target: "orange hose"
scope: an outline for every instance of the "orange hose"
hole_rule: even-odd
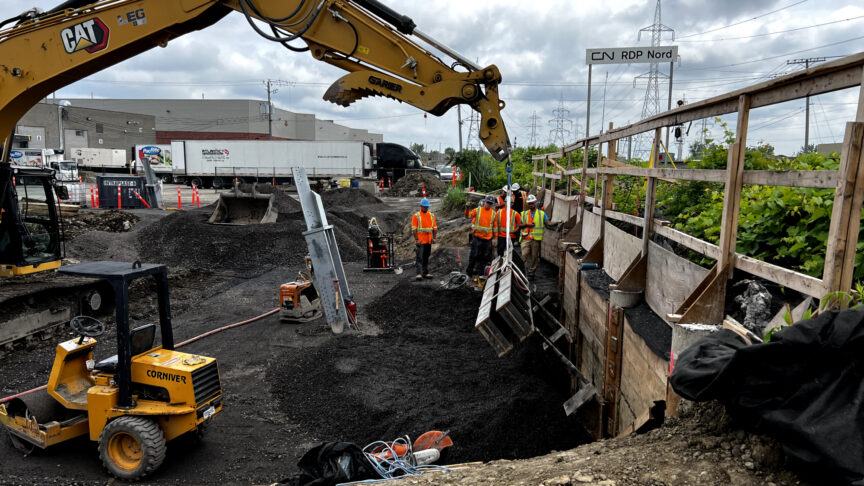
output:
[[[250,319],[218,328],[207,332],[187,340],[175,345],[176,349],[214,334],[230,329],[242,326],[259,320],[279,312],[280,308],[276,308],[261,315]],[[0,399],[0,403],[4,403],[16,398],[36,392],[47,388],[47,384],[42,386],[13,395]]]

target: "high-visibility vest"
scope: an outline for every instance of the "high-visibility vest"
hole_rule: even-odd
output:
[[[428,224],[424,225],[423,216],[423,211],[418,211],[414,216],[416,220],[416,226],[414,221],[412,219],[412,230],[418,232],[418,239],[424,244],[431,242],[433,231],[438,228],[435,216],[430,212],[425,212],[428,216],[427,221]]]
[[[523,239],[533,239],[538,241],[542,241],[544,232],[545,212],[539,209],[535,209],[534,211],[528,210],[522,212],[521,216],[523,224],[532,224],[536,225],[532,228],[525,227],[521,233]]]
[[[472,229],[475,235],[484,239],[491,239],[494,235],[495,221],[497,213],[498,212],[493,209],[486,210],[483,206],[476,208],[474,217],[472,221]]]
[[[498,212],[496,220],[497,222],[498,230],[497,237],[507,237],[507,223],[504,214],[506,212],[506,208],[499,211]],[[511,209],[510,212],[510,222],[511,236],[514,237],[517,235],[516,222],[517,212]]]

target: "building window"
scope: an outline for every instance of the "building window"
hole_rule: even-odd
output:
[[[78,137],[85,137],[86,135],[86,131],[82,130],[75,130],[75,136]]]
[[[104,133],[104,125],[100,123],[97,123],[96,126],[96,133]]]

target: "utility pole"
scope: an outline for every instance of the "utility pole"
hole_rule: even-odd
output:
[[[603,128],[605,124],[605,113],[606,97],[608,81],[608,70],[605,74],[604,89],[603,95],[603,99],[601,115],[601,133],[603,132]]]
[[[267,104],[268,126],[268,140],[272,140],[272,105],[271,84],[271,80],[267,79],[265,82],[267,91]]]
[[[806,97],[805,118],[805,131],[804,152],[809,151],[809,142],[810,98],[809,93]],[[803,64],[805,66],[805,70],[809,69],[810,63],[825,62],[827,57],[814,57],[811,58],[787,60],[787,65],[799,65]]]

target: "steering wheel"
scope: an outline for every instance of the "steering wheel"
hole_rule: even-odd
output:
[[[103,335],[105,331],[105,325],[100,321],[92,317],[84,315],[80,315],[72,318],[69,323],[70,327],[82,338],[78,340],[80,345],[83,341],[83,337],[97,337]]]

